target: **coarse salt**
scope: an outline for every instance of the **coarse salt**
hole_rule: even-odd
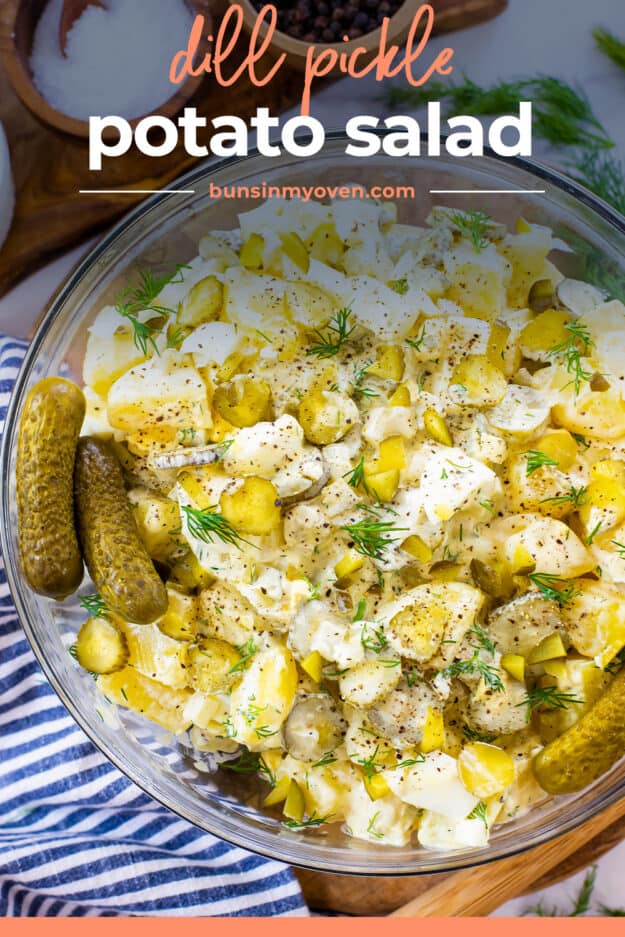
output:
[[[50,104],[69,116],[86,121],[89,117],[114,115],[130,119],[140,117],[156,109],[173,95],[176,89],[169,81],[169,65],[176,52],[187,45],[193,17],[183,0],[106,0],[106,9],[89,5],[68,33],[65,57],[60,49],[59,32],[63,0],[50,0],[43,11],[35,31],[30,65],[35,85]]]

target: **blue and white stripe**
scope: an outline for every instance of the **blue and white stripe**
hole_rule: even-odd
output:
[[[300,916],[308,913],[296,880],[288,867],[229,845],[172,814],[143,793],[104,758],[69,716],[43,675],[18,622],[6,582],[3,560],[0,556],[0,917],[157,915],[178,916]],[[26,346],[20,342],[0,337],[0,427],[4,423],[8,401]]]

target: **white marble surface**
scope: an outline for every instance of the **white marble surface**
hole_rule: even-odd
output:
[[[433,40],[432,48],[450,44],[456,49],[455,68],[458,77],[463,71],[479,83],[540,73],[557,75],[581,86],[589,96],[597,114],[617,144],[617,151],[625,158],[625,123],[623,119],[625,96],[625,74],[595,49],[590,30],[597,25],[607,26],[625,38],[625,0],[593,0],[592,4],[577,0],[511,0],[508,10],[496,20],[467,31]],[[0,331],[23,336],[68,271],[88,246],[82,245],[21,284],[0,301]],[[328,128],[340,127],[350,115],[366,113],[382,113],[383,107],[379,99],[381,88],[373,81],[364,80],[332,87],[314,96],[313,113],[324,121]],[[598,871],[594,907],[625,905],[621,863],[625,864],[625,847],[624,843],[601,860]],[[536,896],[511,901],[498,910],[496,914],[518,916],[541,900],[545,908],[555,907],[567,914],[583,880],[584,872],[575,877]],[[558,162],[545,147],[537,145],[535,155],[548,161]]]

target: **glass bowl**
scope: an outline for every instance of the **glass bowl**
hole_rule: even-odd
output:
[[[257,155],[198,168],[179,181],[178,187],[196,193],[155,196],[125,217],[78,266],[50,304],[26,356],[7,415],[2,454],[1,543],[10,587],[20,620],[44,672],[65,706],[96,746],[139,787],[188,821],[239,846],[295,865],[333,872],[396,876],[457,869],[504,857],[573,829],[625,795],[625,766],[623,762],[581,794],[550,800],[514,821],[495,828],[487,848],[435,853],[418,847],[388,847],[351,839],[336,826],[325,831],[294,831],[281,825],[278,816],[260,808],[261,795],[256,780],[225,771],[217,771],[174,738],[131,713],[109,711],[88,674],[79,669],[68,652],[82,617],[75,597],[59,605],[33,593],[24,580],[18,559],[15,487],[15,457],[19,415],[28,389],[42,377],[62,373],[79,379],[86,331],[97,310],[116,295],[136,265],[166,267],[193,257],[200,237],[209,230],[235,227],[237,213],[259,204],[245,198],[215,199],[210,192],[211,183],[224,186],[266,183],[273,185],[358,183],[368,187],[382,184],[415,186],[415,198],[399,200],[399,220],[421,224],[435,202],[484,211],[510,224],[521,214],[531,222],[548,224],[574,243],[578,253],[558,253],[557,262],[568,275],[589,276],[593,270],[625,277],[625,221],[603,203],[556,172],[524,160],[505,160],[495,157],[394,159],[382,155],[364,160],[344,156],[345,136],[330,135],[324,152],[313,161],[287,157],[268,160]],[[517,190],[515,194],[432,195],[430,190]],[[81,593],[92,591],[85,581]]]

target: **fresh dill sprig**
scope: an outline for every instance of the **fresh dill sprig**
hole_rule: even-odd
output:
[[[585,150],[580,150],[575,159],[568,165],[569,173],[574,180],[587,188],[621,213],[625,213],[625,168],[622,162],[615,157],[593,148]]]
[[[318,827],[330,821],[334,814],[331,813],[324,816],[317,816],[314,811],[309,818],[300,821],[296,820],[291,820],[283,821],[283,825],[291,829],[302,829]]]
[[[480,656],[479,648],[475,648],[474,652],[472,657],[461,661],[456,661],[440,672],[443,677],[452,678],[464,675],[473,675],[481,678],[487,687],[497,692],[503,692],[505,688],[500,676],[498,668],[485,662]]]
[[[68,652],[71,657],[75,660],[77,661],[78,659],[77,648],[77,644],[75,643],[68,648]]]
[[[351,394],[355,397],[361,397],[369,399],[380,396],[380,394],[371,387],[363,386],[363,383],[367,375],[369,369],[373,363],[373,361],[368,361],[362,366],[354,370],[354,386]]]
[[[416,351],[420,351],[424,340],[426,335],[426,327],[424,322],[419,333],[416,339],[406,338],[405,342]]]
[[[572,693],[564,691],[555,686],[547,686],[543,687],[536,687],[527,692],[525,699],[521,703],[515,704],[519,707],[527,705],[528,715],[536,709],[563,710],[568,709],[569,704],[581,704],[583,701],[576,697]]]
[[[168,349],[179,350],[187,335],[187,329],[180,327],[182,328],[175,328],[168,336],[166,347]]]
[[[473,648],[477,646],[492,656],[494,656],[496,652],[496,645],[495,643],[478,623],[474,623],[473,627],[467,632],[467,636],[471,636],[476,638],[476,644],[473,644]]]
[[[548,356],[562,358],[568,374],[573,376],[566,386],[574,385],[576,397],[580,392],[582,383],[592,381],[593,373],[584,369],[581,358],[589,355],[594,343],[591,338],[588,326],[578,319],[566,324],[565,328],[569,334],[567,338],[551,347],[548,352]]]
[[[346,479],[349,486],[353,488],[357,488],[361,487],[365,491],[367,491],[365,476],[365,470],[364,466],[365,462],[364,456],[361,457],[357,464],[348,472],[344,473],[342,477]]]
[[[555,459],[542,451],[536,450],[529,450],[526,454],[526,474],[528,477],[541,468],[547,466],[558,466],[559,462]]]
[[[224,769],[238,773],[245,774],[260,773],[266,775],[269,782],[275,787],[276,777],[267,765],[262,755],[258,753],[252,752],[244,748],[238,758],[232,761],[220,763],[220,767]]]
[[[622,40],[608,30],[603,28],[596,28],[593,32],[593,37],[600,51],[610,58],[615,64],[625,70],[625,41]]]
[[[472,811],[468,814],[467,819],[479,819],[483,824],[486,830],[488,831],[487,810],[486,804],[484,802],[480,802],[474,807]]]
[[[604,917],[625,917],[625,908],[620,908],[612,907],[602,904],[599,907],[600,915]]]
[[[498,737],[495,735],[490,735],[484,734],[472,728],[472,727],[465,723],[462,727],[463,736],[469,741],[479,741],[488,744],[492,743]]]
[[[396,527],[393,521],[381,520],[379,514],[375,514],[370,510],[367,517],[355,523],[342,526],[341,529],[347,532],[353,542],[354,548],[363,555],[375,560],[383,560],[388,547],[401,538],[392,535],[406,530],[408,528]]]
[[[572,485],[568,492],[564,494],[542,499],[540,503],[549,503],[555,506],[569,504],[572,506],[572,510],[576,510],[587,503],[587,492],[588,490],[586,486],[581,486],[578,488]]]
[[[386,765],[375,761],[379,751],[379,744],[377,744],[371,756],[365,759],[359,759],[357,763],[362,766],[367,780],[369,781],[377,774],[378,770],[382,770]]]
[[[480,211],[459,212],[454,213],[451,217],[452,222],[459,231],[470,239],[476,252],[479,253],[488,247],[489,241],[486,235],[489,223],[491,221],[490,216]]]
[[[323,767],[334,763],[338,760],[333,751],[327,752],[322,756],[322,758],[312,764],[312,768],[319,767]]]
[[[579,593],[572,584],[564,585],[562,580],[558,575],[541,572],[534,572],[529,575],[530,581],[537,587],[544,597],[556,602],[561,607],[563,607],[572,601]]]
[[[616,540],[611,540],[610,543],[617,547],[616,551],[619,557],[620,558],[625,560],[625,544],[622,543]]]
[[[251,638],[242,645],[237,647],[237,651],[240,656],[240,660],[230,668],[229,673],[236,673],[245,670],[249,665],[249,663],[258,650],[257,646],[252,638]]]
[[[264,725],[259,727],[254,728],[254,732],[258,739],[265,739],[273,736],[277,734],[278,730],[271,730],[268,725]]]
[[[133,286],[127,287],[123,290],[114,304],[118,313],[129,322],[133,330],[133,339],[135,346],[145,357],[149,347],[158,354],[155,336],[159,334],[168,318],[176,311],[157,302],[158,297],[166,285],[183,282],[183,270],[188,269],[188,264],[178,264],[173,273],[158,276],[148,270],[139,271],[138,282]],[[152,313],[154,318],[144,322],[138,317],[146,313]]]
[[[362,628],[361,633],[361,643],[364,648],[379,654],[388,647],[388,641],[382,627],[377,628],[365,623]]]
[[[587,535],[584,541],[586,545],[591,546],[593,543],[595,538],[599,533],[603,525],[603,521],[599,521],[595,526],[591,532]]]
[[[516,111],[522,101],[533,100],[533,131],[535,136],[557,145],[592,146],[606,148],[613,146],[613,142],[595,115],[587,98],[583,93],[562,80],[551,76],[542,76],[507,82],[501,81],[487,87],[481,87],[465,76],[461,83],[430,82],[420,88],[392,86],[385,97],[392,107],[407,103],[414,107],[424,106],[431,101],[447,101],[444,118],[469,113],[475,116],[493,116]]]
[[[596,882],[597,870],[597,866],[593,866],[586,874],[578,894],[570,911],[566,913],[554,907],[550,908],[546,908],[541,902],[537,905],[526,909],[522,912],[522,916],[526,916],[533,915],[539,917],[576,917],[585,916],[590,909],[593,894]],[[600,907],[601,914],[605,914],[603,906]],[[615,915],[605,915],[608,916],[622,916],[619,914]]]
[[[363,620],[365,616],[367,607],[367,601],[363,596],[359,600],[352,622],[355,622]]]
[[[246,542],[224,516],[216,511],[217,504],[203,509],[197,509],[183,504],[182,509],[186,517],[189,533],[194,537],[206,543],[213,543],[215,537],[225,543],[240,547],[241,543]]]
[[[79,603],[80,607],[86,610],[91,618],[96,618],[109,618],[109,609],[106,603],[97,592],[80,598]]]
[[[328,323],[326,335],[319,329],[314,330],[313,335],[318,341],[307,349],[306,353],[322,359],[326,359],[338,355],[344,345],[356,328],[356,324],[350,325],[349,321],[351,314],[351,308],[343,308]]]

